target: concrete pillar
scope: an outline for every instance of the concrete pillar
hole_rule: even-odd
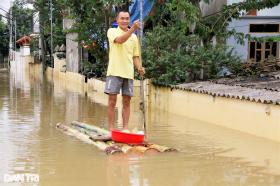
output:
[[[78,73],[80,68],[80,56],[79,43],[77,42],[78,34],[79,33],[70,33],[66,34],[66,61],[67,71],[74,72]],[[63,29],[68,30],[66,29],[71,29],[74,23],[74,20],[70,19],[64,19],[63,22]]]
[[[80,64],[80,58],[79,45],[77,41],[78,35],[77,33],[70,33],[66,35],[66,59],[67,71],[74,72],[78,73],[79,72]]]
[[[23,56],[29,56],[30,54],[30,46],[28,45],[23,45]]]

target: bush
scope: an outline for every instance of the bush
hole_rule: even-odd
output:
[[[218,77],[217,74],[223,67],[227,67],[232,73],[238,73],[241,61],[239,57],[234,55],[233,51],[222,45],[215,46],[201,46],[201,40],[196,35],[187,35],[177,30],[173,27],[162,27],[158,26],[151,31],[146,33],[144,42],[143,53],[143,62],[146,69],[146,77],[151,78],[155,83],[162,84],[177,84],[200,79],[201,73],[201,69],[203,69],[203,79]]]
[[[97,78],[101,78],[106,76],[106,65],[105,67],[104,63],[96,62],[92,63],[88,61],[83,61],[83,70],[84,71],[80,72],[88,78],[92,78],[93,77]]]

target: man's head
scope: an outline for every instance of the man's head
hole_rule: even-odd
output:
[[[118,25],[122,30],[126,31],[128,28],[130,21],[130,17],[129,12],[125,11],[120,11],[117,16],[116,20],[118,24]]]

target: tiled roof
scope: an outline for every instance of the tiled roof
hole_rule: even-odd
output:
[[[279,73],[271,74],[267,77],[254,80],[248,80],[224,79],[212,81],[207,81],[183,84],[172,87],[184,90],[189,91],[206,94],[214,96],[233,98],[237,99],[246,100],[268,104],[280,105],[280,71]]]

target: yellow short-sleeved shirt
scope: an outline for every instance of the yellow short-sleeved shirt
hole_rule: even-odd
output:
[[[109,63],[107,71],[107,76],[117,76],[130,79],[134,79],[134,70],[133,57],[135,56],[139,56],[139,45],[137,36],[133,33],[128,39],[127,41],[121,44],[115,43],[114,41],[117,37],[122,35],[125,32],[122,30],[118,27],[119,28],[110,28],[107,33],[107,35],[109,42]]]

